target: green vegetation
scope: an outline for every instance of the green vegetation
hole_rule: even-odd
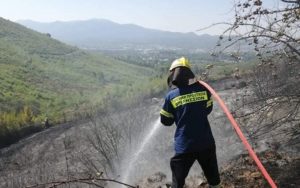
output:
[[[258,62],[242,62],[236,63],[226,62],[228,63],[222,62],[212,62],[214,63],[195,64],[193,67],[195,74],[203,78],[203,74],[205,74],[204,78],[208,80],[213,81],[218,80],[223,78],[239,76],[239,77],[243,75],[249,74],[253,68],[257,63]]]
[[[152,69],[125,63],[121,61],[115,60],[96,53],[91,54],[73,47],[68,46],[60,42],[53,39],[48,35],[35,32],[15,23],[0,18],[0,130],[0,135],[4,135],[8,132],[24,127],[35,124],[41,124],[46,116],[53,123],[74,119],[79,114],[91,112],[91,109],[102,109],[112,106],[124,105],[136,101],[136,97],[145,96],[159,92],[160,89],[155,89],[156,80],[149,78],[154,74]]]

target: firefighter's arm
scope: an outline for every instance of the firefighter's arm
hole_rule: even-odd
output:
[[[171,126],[174,122],[174,116],[170,113],[166,111],[163,109],[161,109],[160,113],[161,119],[161,123],[166,126]]]

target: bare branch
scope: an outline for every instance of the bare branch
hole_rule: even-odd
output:
[[[44,186],[50,186],[47,188],[53,188],[64,184],[77,183],[82,183],[89,184],[93,185],[97,187],[104,188],[104,187],[96,183],[96,181],[112,182],[129,187],[130,188],[138,188],[136,187],[131,185],[115,180],[111,179],[101,178],[92,177],[90,178],[82,178],[67,180],[54,181],[40,184],[32,185],[23,187],[26,188],[32,188]]]
[[[282,2],[289,3],[299,4],[300,6],[300,0],[281,0]]]

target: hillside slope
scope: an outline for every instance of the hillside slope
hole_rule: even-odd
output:
[[[122,100],[127,101],[126,97],[132,96],[136,92],[135,88],[142,82],[148,80],[149,76],[154,72],[150,69],[132,65],[106,57],[100,54],[91,54],[74,47],[69,46],[51,38],[50,36],[33,31],[13,22],[0,18],[0,111],[2,124],[9,118],[7,113],[17,113],[22,111],[27,105],[34,117],[40,119],[48,116],[53,119],[58,119],[81,111],[92,106],[102,105],[107,104],[110,100],[117,104]]]
[[[73,122],[50,128],[45,131],[34,135],[6,148],[0,150],[0,187],[6,188],[26,186],[51,182],[58,182],[70,179],[88,178],[87,183],[95,181],[104,187],[121,187],[116,184],[112,186],[107,185],[102,181],[94,180],[96,172],[105,172],[102,178],[112,177],[116,180],[121,180],[127,170],[131,160],[137,155],[139,148],[151,130],[160,110],[163,99],[155,101],[148,102],[140,107],[120,112],[116,112],[109,114],[102,114],[102,117],[94,118],[89,122]],[[219,105],[215,102],[213,112],[208,116],[214,136],[216,140],[217,153],[223,187],[230,188],[256,188],[268,187],[267,183],[241,143]],[[136,184],[143,188],[151,188],[164,187],[171,182],[171,171],[169,165],[169,160],[174,154],[173,146],[174,126],[168,127],[161,126],[138,155],[138,159],[132,165],[128,180],[124,183]],[[262,149],[251,143],[266,168],[279,187],[297,187],[299,181],[300,156],[297,151],[288,152],[282,148],[276,149],[268,146]],[[195,163],[190,172],[186,182],[186,188],[208,188],[207,184],[201,172],[200,166]],[[99,151],[101,144],[98,139],[105,139],[108,127],[114,127],[108,135],[122,135],[118,137],[112,137],[118,144],[118,150],[105,153]],[[230,108],[234,105],[233,95],[240,95],[246,89],[240,89],[237,94],[233,89],[219,92],[220,96]],[[115,176],[106,174],[108,167],[107,161],[111,161],[117,169]],[[89,187],[89,184],[80,184],[79,187]],[[275,134],[279,133],[276,129],[271,131]],[[108,154],[110,160],[105,160]],[[77,185],[70,183],[70,187]]]

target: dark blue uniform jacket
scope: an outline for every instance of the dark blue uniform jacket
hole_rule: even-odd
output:
[[[165,102],[160,112],[161,116],[161,122],[165,125],[170,126],[175,122],[176,126],[177,126],[174,138],[175,140],[175,150],[176,154],[183,153],[198,152],[208,148],[214,145],[215,143],[207,117],[207,116],[212,110],[213,103],[212,105],[211,93],[203,86],[197,82],[196,83],[182,87],[174,89],[168,92],[165,98]]]

